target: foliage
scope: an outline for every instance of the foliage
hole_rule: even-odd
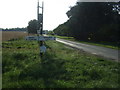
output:
[[[52,31],[48,31],[49,36],[50,35],[54,35],[54,32]]]
[[[75,6],[71,7],[71,8],[67,13],[68,18],[69,16],[69,20],[65,23],[61,25],[58,26],[57,31],[56,29],[54,30],[56,34],[60,35],[67,36],[66,34],[69,32],[70,32],[72,37],[73,36],[76,39],[86,41],[94,41],[98,42],[103,41],[118,42],[119,38],[118,32],[119,33],[120,31],[119,27],[120,25],[119,20],[120,22],[120,18],[118,13],[119,11],[117,7],[119,7],[119,3],[117,2],[77,2]],[[68,27],[67,28],[67,29],[68,30],[64,29],[64,27]],[[66,31],[68,31],[68,32],[64,32]]]
[[[58,34],[56,35],[65,36],[72,36],[70,29],[68,26],[68,23],[66,21],[65,23],[60,25],[56,28],[54,29],[54,33]]]
[[[27,31],[27,28],[9,28],[3,29],[1,28],[2,31]]]
[[[28,29],[28,33],[31,33],[36,34],[38,29],[38,21],[34,19],[34,20],[29,21],[27,28]]]
[[[15,41],[7,41],[2,43],[3,50],[2,57],[3,55],[2,66],[3,73],[2,76],[2,87],[5,88],[120,88],[119,81],[118,81],[120,73],[120,63],[104,59],[103,58],[87,54],[82,51],[77,50],[77,51],[73,49],[55,41],[46,41],[47,51],[42,59],[39,56],[39,49],[37,41],[13,40]]]

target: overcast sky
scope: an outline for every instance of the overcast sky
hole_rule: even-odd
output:
[[[38,0],[0,0],[0,28],[6,28],[27,27],[28,23],[30,20],[37,19],[37,4]],[[77,0],[43,0],[39,0],[41,6],[42,2],[43,1],[44,1],[44,30],[52,30],[58,26],[58,25],[63,23],[68,20],[66,13],[69,9],[70,6],[74,6],[75,5]],[[41,8],[40,11],[41,13]]]

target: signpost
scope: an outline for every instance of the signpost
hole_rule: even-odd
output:
[[[38,23],[37,24],[38,29],[37,32],[37,36],[29,36],[25,37],[25,40],[37,40],[40,48],[40,55],[42,58],[43,54],[44,53],[46,52],[46,48],[44,44],[45,41],[48,40],[56,40],[56,38],[51,36],[43,36],[43,8],[44,10],[43,5],[43,1],[42,3],[42,7],[39,6],[39,2],[38,0],[37,13],[37,19]],[[39,12],[39,8],[42,8],[42,12],[40,15]]]
[[[39,6],[39,1],[38,1],[38,7],[37,7],[38,27],[41,27],[38,30],[40,32],[40,34],[38,33],[38,39],[39,39],[39,36],[42,36],[42,32],[43,32],[43,2],[42,2],[42,7]],[[43,40],[38,40],[38,43],[40,47],[40,56],[42,57],[43,56],[43,53],[46,51],[45,46],[44,46]],[[42,8],[42,14],[39,14],[39,8]],[[43,39],[43,38],[42,38]],[[44,47],[44,48],[43,48]],[[44,50],[43,50],[44,49]],[[44,52],[43,52],[44,51]]]
[[[52,40],[56,40],[56,37],[48,36],[27,36],[26,35],[25,40],[32,40],[43,41]]]

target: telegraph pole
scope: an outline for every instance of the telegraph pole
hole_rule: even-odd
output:
[[[39,32],[38,34],[40,27],[39,29],[40,25],[39,20],[38,22],[39,18],[39,2],[38,0],[37,12],[37,22],[38,20],[37,24],[37,30],[38,28],[37,33],[38,38],[39,36]],[[38,42],[39,44],[39,41]]]
[[[38,38],[39,40],[39,33],[41,37],[42,36],[43,36],[43,6],[44,8],[43,4],[44,4],[42,1],[42,7],[39,6],[39,0],[38,3],[37,12],[38,26]],[[40,55],[42,58],[44,50],[45,49],[47,48],[45,47],[44,44],[42,40],[40,41],[38,40],[38,41],[40,48]],[[42,10],[42,14],[39,14],[39,8],[41,8]]]
[[[41,36],[43,32],[43,9],[44,5],[43,7],[44,3],[42,1],[42,8],[41,6],[42,10],[42,21],[41,32]]]

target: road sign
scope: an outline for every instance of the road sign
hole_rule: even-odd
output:
[[[42,14],[38,14],[38,22],[41,23],[42,23],[42,19],[43,15]]]
[[[40,30],[37,30],[37,34],[40,34]]]
[[[56,40],[56,37],[50,36],[44,36],[45,40]]]
[[[45,41],[45,40],[44,36],[39,36],[38,39],[38,41]]]
[[[52,40],[56,40],[56,37],[50,36],[27,36],[26,35],[25,40],[34,40],[41,41]]]
[[[41,47],[40,45],[40,51],[41,53],[45,53],[46,52],[46,48],[43,44]]]
[[[35,36],[27,36],[26,35],[25,40],[36,40],[39,39]]]

